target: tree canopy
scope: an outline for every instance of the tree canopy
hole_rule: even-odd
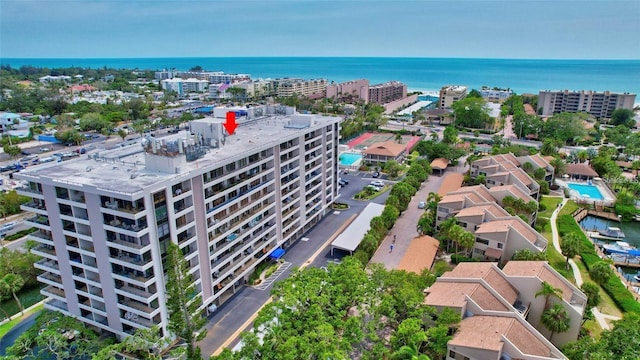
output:
[[[214,359],[304,359],[351,358],[372,359],[391,358],[392,354],[400,353],[403,347],[412,347],[416,356],[421,354],[440,359],[446,352],[446,345],[460,319],[459,315],[447,310],[440,312],[423,304],[424,298],[423,290],[433,282],[435,277],[427,273],[419,275],[402,271],[388,271],[378,264],[365,271],[360,262],[351,257],[346,257],[340,265],[330,264],[327,270],[312,268],[294,271],[292,276],[276,284],[273,290],[274,301],[263,308],[255,321],[253,331],[242,335],[243,347],[237,352],[226,350]]]
[[[455,125],[458,126],[470,128],[485,128],[490,122],[490,112],[485,100],[481,98],[473,97],[467,97],[452,104],[452,108],[454,112],[455,120]]]

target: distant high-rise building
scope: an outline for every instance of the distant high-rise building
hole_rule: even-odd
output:
[[[294,94],[299,96],[324,95],[327,87],[327,79],[314,79],[308,80],[300,79],[284,78],[282,79],[276,79],[275,81],[277,89],[277,95],[280,97],[288,97]]]
[[[439,104],[441,109],[447,109],[451,108],[452,104],[466,97],[467,95],[467,87],[465,86],[452,85],[442,86],[440,93]]]
[[[25,222],[39,230],[28,236],[39,244],[31,250],[43,258],[34,265],[43,272],[37,279],[44,284],[45,308],[74,317],[88,324],[123,337],[131,334],[137,329],[158,325],[165,335],[168,321],[164,262],[168,243],[179,245],[193,278],[202,309],[222,304],[243,288],[257,265],[269,258],[278,258],[293,243],[331,211],[331,206],[338,195],[338,154],[340,118],[295,114],[292,109],[279,105],[237,109],[239,126],[230,137],[223,128],[224,118],[204,118],[190,123],[190,130],[162,138],[146,138],[140,143],[111,150],[105,150],[72,160],[34,166],[15,175],[28,184],[17,192],[33,199],[21,208],[36,215]]]
[[[538,105],[539,113],[544,116],[549,116],[563,112],[586,112],[597,118],[610,118],[612,113],[617,109],[633,109],[634,103],[636,98],[636,94],[624,93],[618,93],[607,91],[602,92],[590,91],[571,91],[567,90],[561,91],[555,91],[547,90],[539,92],[538,101]]]

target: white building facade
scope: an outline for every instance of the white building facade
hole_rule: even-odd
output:
[[[51,163],[31,168],[15,175],[29,184],[18,192],[33,199],[21,208],[36,214],[26,222],[39,230],[28,236],[39,243],[32,251],[43,257],[34,267],[45,271],[37,279],[47,286],[41,292],[46,296],[45,307],[77,318],[87,324],[123,337],[133,333],[137,329],[158,325],[166,336],[167,314],[163,264],[168,243],[172,242],[180,246],[204,308],[222,304],[243,287],[256,266],[270,256],[274,250],[287,248],[327,214],[338,195],[338,150],[340,118],[305,115],[282,115],[287,110],[265,106],[260,115],[244,118],[233,135],[229,136],[223,130],[224,119],[208,118],[192,121],[190,132],[179,133],[162,139],[148,138],[137,144],[60,163]]]

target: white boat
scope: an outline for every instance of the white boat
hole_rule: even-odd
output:
[[[625,238],[625,234],[620,228],[616,227],[608,227],[604,230],[599,230],[598,232],[601,236],[606,237],[608,237],[616,239],[621,239]]]
[[[640,274],[638,274],[633,277],[635,281],[640,282]]]
[[[640,250],[632,246],[628,243],[623,241],[618,241],[612,244],[605,244],[601,246],[607,253],[612,254],[626,254],[636,256],[640,255]]]

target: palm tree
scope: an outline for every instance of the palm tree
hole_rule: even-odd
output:
[[[554,168],[554,178],[562,174],[564,174],[566,168],[566,164],[564,160],[559,157],[555,157],[550,161],[550,165]]]
[[[560,245],[562,254],[566,257],[565,269],[568,269],[569,260],[576,256],[580,253],[581,243],[580,239],[573,233],[570,233],[562,237],[562,241]]]
[[[415,345],[410,346],[408,345],[404,345],[391,355],[391,360],[431,360],[426,354],[421,354]]]
[[[437,193],[433,192],[430,192],[427,197],[427,202],[432,202],[439,203],[442,197]]]
[[[549,341],[551,341],[554,334],[561,332],[566,332],[570,328],[570,324],[571,320],[568,313],[561,304],[555,304],[554,306],[544,311],[541,318],[541,321],[544,326],[551,331]]]
[[[593,265],[589,271],[589,274],[593,280],[597,283],[601,285],[606,283],[613,276],[613,272],[610,265],[607,262],[601,261]]]
[[[546,297],[545,298],[545,310],[549,308],[551,295],[556,297],[561,298],[562,294],[562,290],[558,288],[553,287],[553,286],[545,281],[542,282],[541,289],[537,292],[535,293],[535,297],[542,296]]]
[[[576,156],[579,162],[582,163],[586,161],[589,157],[589,155],[587,151],[586,150],[582,150],[578,152]]]
[[[21,275],[11,273],[7,273],[0,281],[0,292],[4,294],[12,294],[13,297],[20,310],[22,315],[24,315],[24,309],[19,298],[17,297],[16,293],[23,287],[25,282]]]

